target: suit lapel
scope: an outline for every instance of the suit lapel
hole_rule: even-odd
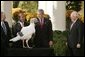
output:
[[[79,20],[76,20],[76,22],[75,22],[70,30],[72,30],[75,26],[76,28],[76,24],[77,22]]]
[[[1,27],[1,31],[4,32],[2,26]]]
[[[1,25],[1,33],[5,35],[6,35],[2,27]]]
[[[3,33],[7,34],[7,25],[8,25],[4,20],[4,24],[5,26],[6,32]]]
[[[6,30],[7,30],[7,26],[8,26],[6,22],[4,22],[5,26],[6,26]]]

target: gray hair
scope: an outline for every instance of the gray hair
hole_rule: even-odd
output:
[[[44,14],[44,10],[42,9],[38,9],[38,12],[40,12]]]

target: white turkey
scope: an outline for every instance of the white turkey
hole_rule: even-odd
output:
[[[23,40],[23,48],[25,48],[24,44],[24,40],[26,40],[26,44],[28,48],[30,48],[28,44],[28,42],[32,37],[33,34],[35,34],[35,23],[37,19],[35,18],[34,18],[30,20],[30,25],[22,28],[20,32],[17,33],[17,36],[9,40],[10,41],[11,41],[15,42],[19,40]]]

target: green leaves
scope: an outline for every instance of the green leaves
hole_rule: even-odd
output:
[[[13,1],[13,8],[22,8],[24,11],[33,13],[37,11],[38,7],[38,1]]]
[[[20,1],[18,8],[19,7],[23,9],[27,12],[31,12],[32,13],[37,11],[38,7],[38,1]]]
[[[54,31],[53,34],[53,38],[54,46],[53,44],[54,51],[56,56],[65,56],[66,54],[66,50],[67,48],[65,44],[67,39],[67,32],[65,30],[64,32],[58,31]]]
[[[81,9],[81,5],[82,1],[66,1],[66,8],[67,10],[71,10],[80,11]]]

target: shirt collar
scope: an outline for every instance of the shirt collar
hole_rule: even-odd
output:
[[[75,19],[77,20],[73,21],[74,24],[78,19]]]
[[[5,21],[1,21],[1,27],[2,25],[4,22]]]

